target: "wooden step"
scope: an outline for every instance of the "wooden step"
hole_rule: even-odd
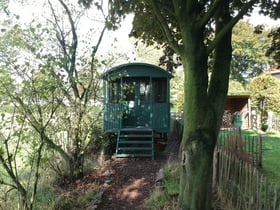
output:
[[[132,140],[121,140],[120,139],[119,144],[151,144],[154,142],[152,141],[148,141],[134,140],[136,141]]]
[[[124,157],[122,158],[129,157],[151,157],[154,155],[150,154],[116,154],[116,157]]]
[[[122,134],[121,133],[120,138],[150,138],[154,136],[151,134],[141,134],[143,135],[139,134],[135,135],[137,134]]]
[[[120,147],[117,149],[125,151],[132,150],[139,150],[137,151],[142,150],[152,150],[152,148],[150,147]]]
[[[121,128],[120,131],[122,132],[126,131],[131,132],[139,131],[139,132],[143,131],[141,132],[153,132],[153,129],[152,128],[144,127],[133,127],[129,128]]]
[[[124,128],[119,130],[118,134],[116,150],[116,157],[152,157],[152,160],[154,160],[154,134],[152,129],[143,127],[139,128],[138,127],[136,128]]]

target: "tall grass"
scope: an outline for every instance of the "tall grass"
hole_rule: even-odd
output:
[[[162,186],[160,187],[155,188],[150,195],[150,196],[147,201],[147,209],[152,210],[158,209],[165,210],[176,210],[178,209],[177,202],[179,190],[179,163],[177,162],[167,162],[164,167],[163,170],[164,176],[164,180]]]

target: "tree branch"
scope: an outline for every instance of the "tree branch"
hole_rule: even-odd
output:
[[[38,156],[36,162],[35,171],[36,169],[35,174],[35,179],[33,185],[33,189],[32,196],[30,200],[30,209],[34,209],[32,208],[35,200],[35,198],[37,191],[38,184],[39,178],[40,177],[39,174],[40,164],[42,156],[42,151],[44,143],[45,142],[41,142],[38,150]]]
[[[13,187],[19,191],[22,197],[26,197],[27,195],[27,193],[25,189],[13,172],[13,170],[7,165],[5,160],[1,154],[0,156],[0,162],[3,166],[5,170],[9,175],[9,176],[15,184],[15,185],[10,184],[6,183],[5,184],[9,186]],[[4,185],[4,182],[3,183]]]
[[[27,118],[28,120],[31,124],[34,129],[42,136],[42,140],[47,144],[49,148],[53,149],[59,153],[66,161],[69,161],[71,158],[61,147],[57,145],[46,135],[45,131],[45,127],[38,122],[32,113],[32,111],[27,107],[26,106],[22,100],[18,97],[13,96],[13,97],[20,105],[24,110],[27,115]]]
[[[205,13],[199,22],[199,28],[200,28],[204,27],[213,16],[220,4],[223,0],[215,0],[210,6],[210,7],[206,14]]]
[[[59,42],[62,49],[64,55],[70,59],[70,57],[67,51],[66,44],[65,36],[64,35],[63,31],[60,26],[59,23],[57,15],[56,17],[55,9],[54,9],[52,4],[49,0],[48,3],[50,6],[52,14],[54,18],[54,22],[50,20],[49,21],[56,27],[55,31],[56,29],[56,37],[58,41]],[[67,71],[68,67],[66,62],[64,65],[66,65],[65,68]]]
[[[90,71],[91,77],[90,75],[90,80],[89,85],[84,92],[86,101],[84,102],[87,103],[87,101],[92,92],[92,86],[94,78],[94,73],[93,75],[94,70],[94,66],[95,56],[100,45],[106,30],[106,25],[105,25],[102,30],[96,45],[93,48],[91,55]]]
[[[152,0],[151,3],[152,8],[156,16],[156,17],[161,29],[165,36],[168,42],[168,45],[177,53],[179,53],[180,50],[178,44],[174,39],[174,37],[171,30],[170,29],[165,19],[162,15],[156,2],[156,0]]]
[[[70,80],[71,86],[73,90],[76,97],[80,99],[80,95],[78,90],[77,83],[73,77],[78,78],[78,74],[76,70],[76,55],[78,43],[78,38],[77,36],[75,24],[72,18],[71,12],[70,11],[66,4],[65,4],[63,0],[58,0],[64,9],[68,17],[69,23],[71,27],[72,38],[72,42],[69,50],[69,54],[70,60],[69,59],[70,65],[70,67],[67,72]]]
[[[207,50],[207,54],[210,54],[215,48],[220,41],[223,36],[230,31],[239,20],[243,18],[243,17],[248,11],[258,0],[252,0],[243,6],[238,14],[227,24],[217,33],[214,39],[208,46]]]

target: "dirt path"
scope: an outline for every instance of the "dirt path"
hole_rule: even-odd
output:
[[[173,159],[177,157],[179,145],[178,140],[173,136],[169,136],[168,143],[166,148],[163,153],[156,154],[154,162],[150,159],[140,158],[112,158],[107,168],[107,175],[111,181],[108,185],[104,191],[101,202],[98,206],[98,209],[103,210],[117,210],[121,209],[132,210],[145,210],[145,203],[152,189],[155,187],[156,175],[160,168],[162,168],[168,159]]]

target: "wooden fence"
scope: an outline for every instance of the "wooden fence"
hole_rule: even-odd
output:
[[[272,129],[280,132],[280,116],[274,116],[272,120]]]
[[[233,153],[229,152],[221,147],[217,147],[214,154],[213,177],[213,186],[216,191],[219,198],[223,200],[228,204],[230,204],[230,209],[243,210],[280,210],[280,191],[276,185],[269,183],[267,179],[258,171],[258,169],[251,164],[237,158]]]
[[[240,128],[233,128],[229,129],[224,129],[220,131],[216,146],[216,147],[220,148],[221,147],[232,154],[237,158],[249,163],[255,166],[260,167],[262,166],[262,136],[260,135],[256,136],[256,135],[249,136],[251,135],[242,134],[242,132]]]
[[[221,129],[214,154],[213,171],[213,189],[215,190],[220,201],[222,200],[228,205],[222,209],[240,210],[280,210],[280,188],[268,181],[259,171],[259,169],[262,165],[262,135],[255,136],[243,135],[242,134],[240,129],[227,129],[222,131]],[[173,131],[177,133],[182,138],[183,122],[175,120],[173,124]],[[278,122],[280,132],[280,119]]]

